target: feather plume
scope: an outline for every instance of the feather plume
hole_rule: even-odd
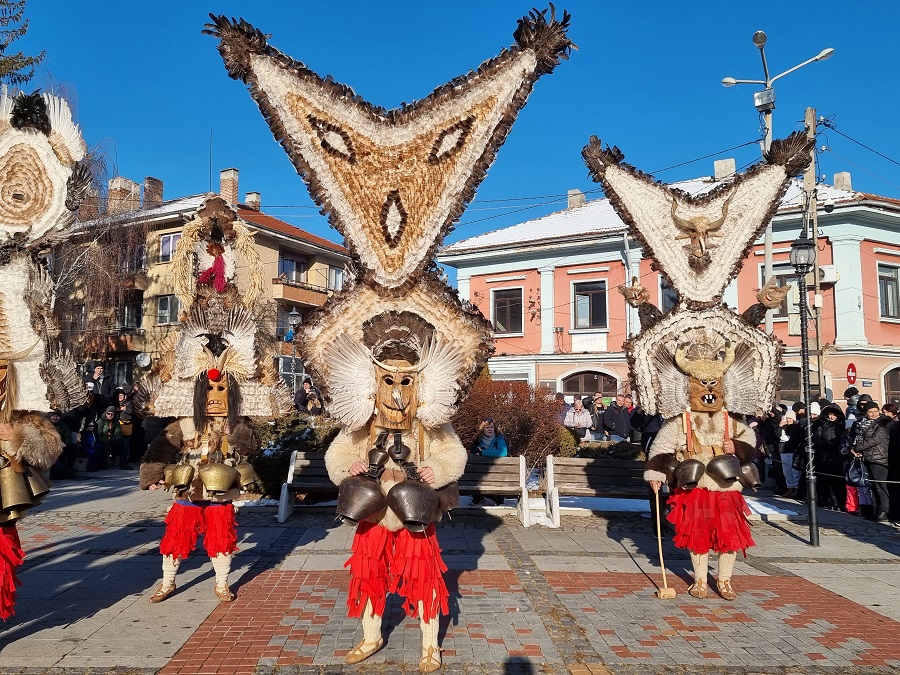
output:
[[[14,100],[10,123],[16,129],[21,130],[32,128],[46,135],[50,135],[51,129],[50,121],[48,114],[46,100],[38,90],[30,94],[20,93]]]
[[[465,353],[458,345],[446,341],[436,336],[426,347],[420,362],[421,367],[418,377],[418,389],[419,405],[417,409],[417,417],[426,428],[436,428],[449,421],[456,410],[455,406],[459,393],[460,386],[456,381],[456,376],[465,360]]]
[[[65,100],[49,94],[45,94],[46,113],[53,137],[58,137],[58,142],[63,145],[70,161],[66,163],[78,162],[84,158],[86,151],[86,145],[83,139],[78,126],[73,120],[70,108]],[[57,139],[51,139],[51,143],[55,146],[59,143],[53,142]]]
[[[529,14],[518,21],[518,26],[513,36],[518,45],[524,49],[530,49],[536,54],[538,63],[537,72],[541,74],[551,73],[561,60],[568,60],[571,50],[579,49],[566,35],[571,18],[570,14],[564,10],[561,20],[557,20],[554,4],[550,3],[549,8],[550,16],[549,21],[546,15],[549,10],[541,10],[533,9]]]
[[[62,411],[69,411],[85,402],[86,398],[85,387],[77,373],[75,361],[70,352],[58,345],[50,348],[48,357],[39,367],[41,377],[47,386],[47,398],[52,408]]]
[[[210,14],[211,23],[206,24],[201,33],[217,37],[220,41],[218,48],[230,77],[234,79],[239,79],[246,83],[250,70],[250,57],[254,54],[264,54],[267,50],[267,35],[263,33],[244,20],[230,19],[223,15]]]
[[[91,171],[85,164],[80,163],[75,165],[73,170],[67,181],[66,202],[66,208],[71,211],[77,211],[85,197],[91,185],[93,178]]]
[[[258,299],[263,297],[266,287],[266,283],[262,274],[263,266],[258,251],[255,246],[254,239],[255,233],[251,232],[242,220],[234,220],[233,225],[233,230],[235,234],[234,245],[235,253],[240,255],[243,259],[245,268],[248,272],[247,285],[243,292],[243,301],[245,306],[252,307]]]
[[[256,352],[255,341],[256,325],[252,313],[242,306],[236,306],[231,311],[227,319],[225,331],[223,336],[228,345],[218,360],[221,371],[232,375],[240,382],[252,377],[256,370]]]
[[[370,352],[364,345],[345,334],[341,334],[323,350],[323,363],[328,370],[328,379],[331,398],[330,414],[336,418],[350,431],[356,431],[369,422],[375,411],[376,380]]]

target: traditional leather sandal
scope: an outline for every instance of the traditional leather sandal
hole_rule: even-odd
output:
[[[218,597],[221,602],[232,602],[235,598],[235,596],[226,585],[226,587],[215,586],[214,590],[214,594]]]
[[[698,578],[688,589],[688,593],[693,597],[701,599],[706,598],[708,593],[708,587],[706,581]]]
[[[166,590],[162,584],[156,590],[150,597],[148,602],[153,603],[158,603],[163,601],[175,593],[176,587],[174,584]]]
[[[350,664],[356,664],[370,657],[382,648],[384,644],[384,640],[381,637],[377,642],[371,643],[364,640],[359,643],[352,649],[348,652],[344,659],[345,663]]]
[[[439,670],[442,666],[442,662],[440,654],[442,650],[438,647],[428,646],[419,663],[418,670],[423,673],[431,673]]]
[[[723,599],[731,601],[735,600],[737,596],[730,583],[730,579],[721,579],[717,581],[717,588],[719,593]]]

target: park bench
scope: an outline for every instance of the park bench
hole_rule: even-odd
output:
[[[643,478],[645,462],[612,458],[573,458],[555,457],[551,455],[547,457],[546,470],[546,514],[555,528],[560,525],[560,513],[559,500],[561,496],[632,498],[646,499],[648,495],[648,485]]]
[[[518,514],[525,527],[530,524],[528,512],[528,498],[525,482],[527,475],[524,457],[491,458],[469,455],[464,473],[459,480],[460,495],[514,495],[519,499]],[[293,451],[291,457],[287,480],[283,483],[279,501],[278,522],[283,523],[294,512],[294,493],[328,495],[337,495],[337,487],[331,482],[325,466],[324,453]]]

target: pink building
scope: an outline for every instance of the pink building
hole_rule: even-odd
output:
[[[587,202],[579,191],[570,191],[567,209],[446,246],[437,257],[440,263],[457,269],[459,296],[470,301],[494,324],[496,353],[488,364],[494,379],[522,380],[573,396],[602,391],[606,396],[628,387],[628,369],[621,345],[640,329],[637,311],[626,304],[617,288],[636,275],[651,292],[651,301],[665,312],[677,301],[634,240],[606,198]],[[840,399],[850,383],[880,402],[900,402],[900,200],[852,191],[849,174],[836,174],[836,186],[818,185],[818,293],[809,274],[809,305],[819,312],[809,322],[812,394],[816,398],[821,378],[828,397]],[[802,229],[803,182],[794,179],[773,222],[773,272],[782,284],[796,282],[789,258],[790,246]],[[781,309],[772,313],[772,330],[785,344],[781,400],[792,401],[800,399],[800,350],[797,283]],[[764,280],[764,245],[761,237],[724,294],[723,302],[740,312],[756,302],[756,291]],[[674,184],[692,195],[717,186],[717,178],[702,178]]]

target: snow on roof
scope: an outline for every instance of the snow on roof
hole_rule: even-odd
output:
[[[444,247],[440,252],[446,254],[461,253],[474,250],[507,246],[516,244],[548,242],[577,237],[618,234],[627,231],[627,227],[615,212],[608,198],[601,198],[577,207],[561,210],[539,218],[465,239]],[[679,189],[693,196],[709,192],[722,183],[712,178],[706,177],[671,183],[670,187]],[[820,185],[818,189],[818,199],[820,203],[830,198],[834,203],[860,200],[860,193],[850,192],[826,185]],[[779,209],[794,209],[802,206],[803,188],[801,179],[792,179]]]

